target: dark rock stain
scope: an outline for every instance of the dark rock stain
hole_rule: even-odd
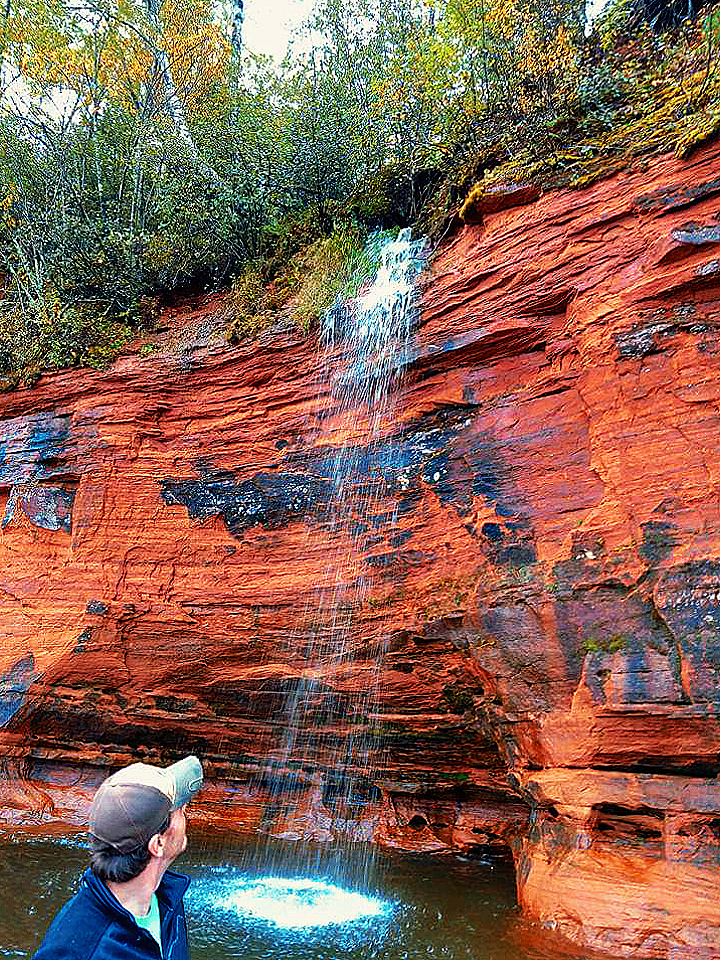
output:
[[[238,537],[247,529],[259,525],[266,529],[278,529],[314,510],[319,503],[328,502],[329,481],[316,479],[302,474],[281,473],[276,474],[265,472],[255,474],[250,480],[239,481],[231,474],[223,471],[205,475],[197,480],[176,481],[165,478],[161,485],[161,496],[166,503],[184,505],[191,519],[204,519],[214,516],[222,517],[231,535]]]
[[[638,196],[634,201],[634,205],[637,210],[651,212],[676,210],[691,206],[700,200],[706,199],[720,195],[720,179],[717,179],[689,187],[685,185],[675,185],[659,188],[646,194]]]
[[[683,333],[698,335],[713,333],[715,329],[714,325],[702,321],[695,318],[689,318],[685,321],[668,321],[660,320],[640,323],[634,325],[628,330],[617,332],[614,336],[615,343],[620,359],[639,359],[652,354],[662,352],[664,345],[663,341]]]
[[[35,662],[33,654],[29,654],[13,665],[9,671],[0,677],[0,727],[6,724],[25,703],[28,688],[39,677],[35,669]]]
[[[90,600],[87,605],[86,609],[86,613],[93,615],[102,616],[108,613],[108,605],[98,600]]]
[[[58,465],[63,459],[67,460],[69,437],[69,414],[45,413],[5,420],[0,427],[0,482],[21,483],[33,479],[47,478],[58,475]]]
[[[72,533],[72,514],[76,490],[35,484],[16,484],[10,492],[2,522],[2,529],[6,529],[16,517],[19,509],[33,525],[44,529]]]
[[[517,528],[530,528],[511,476],[488,437],[471,434],[472,410],[453,407],[419,419],[400,434],[367,446],[290,452],[283,461],[284,472],[262,471],[242,480],[229,471],[215,470],[205,462],[197,464],[198,479],[163,479],[160,494],[165,503],[184,505],[191,519],[221,517],[232,535],[240,538],[245,530],[257,525],[267,529],[280,529],[292,521],[305,518],[313,523],[334,528],[340,525],[360,541],[363,549],[370,550],[392,531],[398,518],[414,513],[426,490],[433,490],[443,507],[454,507],[462,518],[471,512],[474,498],[481,497],[493,504],[499,517],[513,518]],[[507,557],[497,562],[523,563],[535,555],[526,537],[509,537]],[[518,553],[518,539],[523,539],[522,556]],[[387,510],[388,499],[395,503],[395,510]],[[377,505],[366,513],[368,503]]]

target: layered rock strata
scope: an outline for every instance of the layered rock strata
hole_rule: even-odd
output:
[[[0,667],[0,738],[4,750],[3,819],[80,815],[94,785],[112,767],[137,757],[165,761],[191,750],[203,755],[211,782],[201,815],[280,835],[331,839],[338,831],[411,850],[511,850],[517,863],[519,901],[528,913],[577,943],[623,956],[687,959],[720,956],[720,368],[720,146],[715,142],[682,162],[669,157],[585,189],[538,197],[519,188],[494,202],[437,253],[423,282],[421,310],[392,416],[371,439],[367,410],[338,415],[314,338],[280,327],[239,348],[224,342],[219,301],[182,305],[166,312],[167,331],[150,357],[125,356],[106,373],[67,371],[0,398],[0,617],[4,639]],[[333,456],[350,450],[359,465],[343,523],[329,523]],[[350,656],[324,664],[316,645],[333,644],[341,627]],[[377,754],[370,765],[351,762],[359,727]],[[329,578],[334,582],[335,611],[316,602]],[[309,732],[286,737],[298,720],[298,690]],[[369,717],[362,695],[378,684]]]

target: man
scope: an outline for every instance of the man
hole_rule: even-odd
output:
[[[79,891],[57,914],[33,960],[173,960],[190,960],[183,901],[190,879],[167,869],[187,845],[185,807],[202,784],[202,769],[198,758],[189,756],[164,769],[138,762],[111,775],[98,789],[91,808],[89,829],[91,836],[91,865],[84,873]]]

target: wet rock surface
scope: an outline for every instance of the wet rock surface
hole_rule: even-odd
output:
[[[716,271],[720,146],[711,143],[686,160],[660,159],[649,172],[626,173],[582,191],[551,194],[521,205],[489,205],[434,258],[393,415],[371,442],[368,410],[341,417],[319,372],[316,342],[282,329],[235,348],[226,345],[217,301],[179,304],[166,318],[174,336],[150,357],[124,356],[108,372],[62,372],[0,399],[0,622],[0,740],[4,755],[2,820],[83,816],[94,786],[109,769],[137,758],[166,762],[192,750],[204,758],[210,783],[197,815],[271,833],[327,840],[338,831],[403,849],[511,852],[517,864],[519,901],[530,914],[583,946],[622,956],[709,959],[720,941],[720,639],[720,274]],[[306,698],[313,727],[286,777],[274,758],[298,691]],[[327,738],[350,749],[360,726],[378,752],[375,774],[363,762],[338,774],[322,751]],[[340,523],[332,514],[333,457],[344,449],[357,466]],[[311,649],[334,642],[343,631],[353,657],[321,668]],[[380,699],[370,715],[357,704],[380,664]],[[333,617],[318,611],[317,596],[331,579],[337,602]]]

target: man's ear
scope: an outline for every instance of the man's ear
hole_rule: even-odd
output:
[[[164,840],[161,834],[155,834],[149,839],[147,846],[149,851],[153,856],[158,857],[162,856]]]

